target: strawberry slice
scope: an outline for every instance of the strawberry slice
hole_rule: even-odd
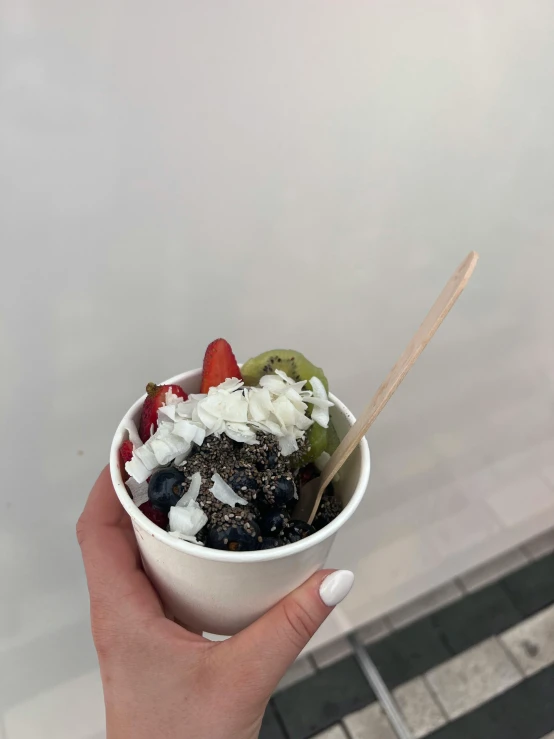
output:
[[[202,379],[200,393],[207,393],[210,388],[218,385],[228,378],[235,378],[242,379],[241,373],[230,344],[225,340],[221,338],[212,342],[208,347],[204,356]]]
[[[188,396],[179,385],[161,385],[159,386],[154,383],[149,383],[146,387],[147,396],[143,405],[141,418],[140,422],[139,433],[141,439],[144,443],[150,438],[152,431],[156,431],[158,424],[158,409],[164,405],[166,393],[170,391],[184,400],[188,400]]]
[[[129,440],[125,440],[121,445],[119,451],[121,471],[122,476],[125,482],[129,477],[129,476],[125,469],[125,463],[131,461],[133,454],[133,443]]]

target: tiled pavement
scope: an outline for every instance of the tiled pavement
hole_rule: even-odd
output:
[[[358,635],[392,694],[414,739],[554,739],[554,536],[549,534],[486,565],[379,622],[363,628]],[[340,640],[296,664],[272,699],[260,739],[396,739],[395,733],[355,659],[347,640]]]

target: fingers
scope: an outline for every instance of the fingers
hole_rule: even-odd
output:
[[[286,671],[336,605],[344,599],[352,587],[354,579],[353,573],[345,570],[333,571],[326,570],[315,574],[305,583],[283,600],[256,622],[239,634],[220,646],[228,650],[231,660],[241,661],[244,667],[254,673],[261,686],[270,694]]]
[[[130,519],[120,504],[112,485],[107,466],[102,472],[92,489],[84,510],[77,525],[77,536],[82,552],[91,600],[95,604],[106,613],[128,613],[130,609],[138,609],[145,615],[161,615],[162,611],[158,598],[141,568],[137,545]]]

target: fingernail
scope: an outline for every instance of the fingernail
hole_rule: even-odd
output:
[[[333,607],[337,605],[347,596],[351,589],[354,581],[354,576],[353,572],[346,570],[338,570],[327,576],[320,585],[319,593],[322,600],[326,606]]]

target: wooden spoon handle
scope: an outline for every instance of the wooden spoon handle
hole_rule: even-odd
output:
[[[419,356],[429,342],[464,289],[477,263],[478,256],[475,252],[471,252],[453,274],[405,350],[369,404],[343,439],[323,470],[320,479],[320,494],[314,508],[310,523],[318,508],[322,493],[334,477],[383,409]]]

